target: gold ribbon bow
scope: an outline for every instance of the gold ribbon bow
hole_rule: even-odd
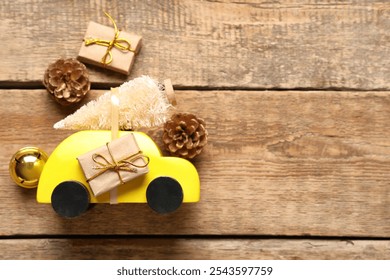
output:
[[[106,142],[106,146],[111,159],[111,163],[107,158],[100,154],[96,153],[92,155],[92,160],[99,166],[95,166],[94,169],[99,169],[100,171],[87,179],[87,183],[88,182],[108,171],[111,170],[115,171],[118,175],[121,184],[125,183],[122,178],[120,171],[132,172],[136,173],[138,168],[142,168],[148,165],[150,160],[148,156],[143,155],[141,151],[138,152],[118,161],[116,161],[112,154],[108,144]],[[137,165],[133,163],[136,160],[142,158],[146,159],[146,163],[143,165]]]
[[[118,38],[120,32],[117,27],[116,23],[114,20],[108,13],[104,12],[105,14],[111,21],[113,23],[115,32],[114,39],[110,41],[97,38],[86,38],[84,39],[86,47],[90,45],[95,44],[107,47],[106,53],[104,55],[101,60],[101,64],[107,65],[111,63],[113,59],[112,53],[111,51],[114,47],[122,51],[123,52],[129,52],[127,51],[135,52],[135,50],[131,49],[131,45],[129,41],[125,39],[121,38]]]

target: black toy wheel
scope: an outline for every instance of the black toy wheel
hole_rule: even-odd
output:
[[[158,177],[151,182],[148,187],[146,193],[148,205],[155,211],[160,214],[165,214],[170,213],[174,211],[179,208],[182,203],[183,199],[183,190],[178,181],[170,177]]]
[[[88,209],[90,201],[89,193],[86,187],[82,183],[75,181],[64,181],[57,185],[52,194],[51,198],[52,206],[56,213],[63,217],[70,218],[76,217],[84,213]]]

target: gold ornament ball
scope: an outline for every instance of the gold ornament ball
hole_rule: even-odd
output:
[[[40,175],[46,162],[48,158],[47,154],[39,148],[33,147],[26,147],[19,150],[15,153],[11,159],[9,166],[10,175],[14,182],[18,185],[25,188],[33,188],[37,187]]]

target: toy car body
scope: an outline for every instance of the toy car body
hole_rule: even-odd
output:
[[[54,210],[59,214],[66,217],[73,217],[82,214],[89,203],[110,203],[110,191],[98,196],[94,196],[87,182],[77,157],[99,147],[104,145],[111,140],[111,131],[81,131],[73,134],[60,143],[51,154],[44,167],[39,180],[37,192],[37,202],[42,203],[52,203]],[[151,208],[160,213],[168,213],[177,209],[182,202],[187,203],[198,202],[200,197],[200,182],[196,168],[187,160],[176,157],[163,157],[158,147],[150,137],[140,132],[129,132],[121,131],[119,136],[123,136],[128,133],[133,133],[137,143],[143,154],[149,157],[149,172],[121,185],[116,188],[116,203],[148,203]],[[80,190],[83,186],[85,191]]]

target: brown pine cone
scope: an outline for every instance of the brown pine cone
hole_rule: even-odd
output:
[[[207,139],[208,133],[205,127],[205,123],[203,119],[197,118],[194,114],[181,113],[177,113],[172,116],[164,125],[164,130],[162,138],[166,149],[171,153],[169,154],[176,156],[184,158],[191,159],[200,154],[203,148],[207,143]]]
[[[63,105],[68,105],[76,103],[83,99],[83,98],[90,89],[89,75],[85,65],[77,60],[72,58],[67,59],[60,59],[49,65],[48,69],[45,71],[43,83],[49,92],[55,99],[59,103]]]

